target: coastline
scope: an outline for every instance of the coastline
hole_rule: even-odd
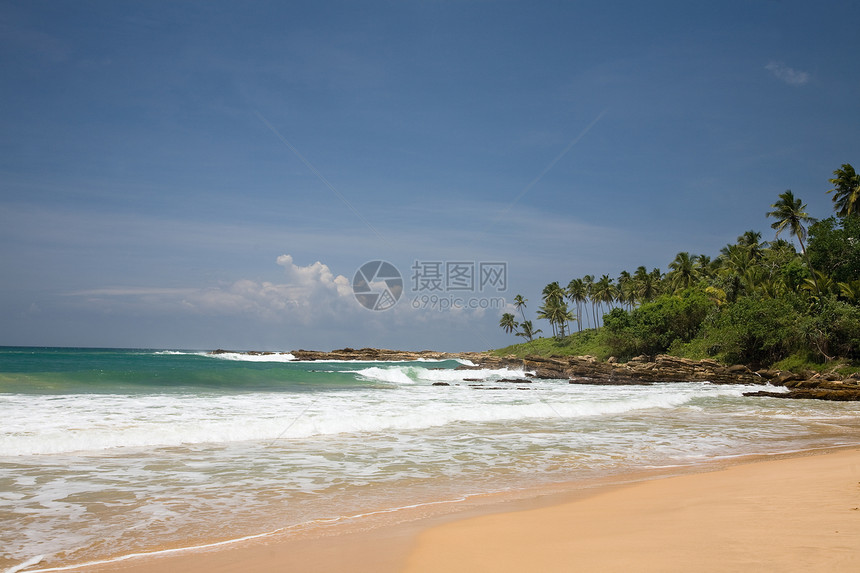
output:
[[[677,467],[653,469],[590,480],[484,496],[447,503],[445,508],[411,508],[396,516],[382,516],[373,523],[354,522],[292,534],[266,534],[258,538],[204,548],[171,551],[103,563],[41,570],[36,566],[28,571],[145,572],[189,571],[203,573],[238,571],[344,571],[390,573],[419,573],[433,571],[569,571],[573,570],[706,571],[712,570],[855,571],[860,563],[860,551],[853,542],[860,537],[860,447],[856,445],[817,450],[731,458]]]
[[[54,469],[52,456],[39,456],[51,440],[19,444],[34,456],[14,477],[24,499],[48,499],[90,512],[92,519],[65,522],[49,516],[31,529],[24,523],[5,532],[7,555],[1,571],[247,570],[310,571],[404,571],[431,530],[489,515],[518,515],[682,475],[708,473],[761,460],[814,456],[836,448],[860,449],[860,430],[853,405],[748,398],[740,384],[676,380],[602,383],[585,379],[601,370],[624,373],[630,367],[578,357],[554,359],[539,366],[549,375],[559,364],[566,370],[547,380],[523,361],[492,366],[461,354],[458,363],[432,364],[451,355],[396,360],[391,364],[339,364],[326,368],[279,353],[235,353],[210,361],[200,350],[146,353],[131,380],[139,380],[140,395],[122,399],[122,417],[109,423],[85,417],[94,407],[106,416],[118,410],[114,386],[98,386],[93,394],[80,378],[70,374],[69,397],[58,400],[36,394],[22,397],[16,418],[38,420],[29,412],[54,412],[50,418],[64,420],[75,442],[55,444],[72,453]],[[124,374],[126,353],[77,353],[81,363]],[[193,384],[166,396],[159,375],[188,369],[189,375],[169,378]],[[192,414],[192,430],[202,423],[209,429],[204,436],[175,425],[175,411]],[[673,367],[669,359],[633,365],[651,373]],[[124,420],[132,431],[118,436],[111,430]],[[138,452],[124,449],[142,437],[147,447]],[[104,447],[121,449],[94,457],[87,453]],[[113,527],[113,537],[98,534],[103,523]],[[69,483],[90,497],[70,495]],[[507,549],[522,549],[522,542],[512,538]],[[151,429],[168,430],[166,442]],[[110,485],[93,489],[87,479]]]
[[[284,354],[298,361],[317,362],[331,361],[350,362],[373,361],[392,361],[419,362],[429,360],[456,360],[472,365],[459,368],[521,368],[531,372],[533,377],[539,379],[568,379],[570,384],[611,385],[645,385],[661,382],[707,382],[723,385],[753,385],[766,383],[772,386],[785,387],[785,391],[759,391],[746,394],[751,397],[764,397],[837,401],[860,401],[860,372],[846,377],[833,373],[808,372],[801,374],[795,372],[769,369],[753,370],[742,364],[725,365],[710,359],[695,360],[662,354],[653,357],[639,356],[625,362],[619,362],[613,358],[603,362],[592,356],[542,356],[528,355],[521,357],[514,355],[500,356],[487,352],[465,352],[455,353],[426,350],[418,351],[405,351],[375,348],[346,348],[328,351],[292,350]],[[208,354],[244,354],[250,356],[262,356],[279,354],[274,352],[237,352],[217,349]]]

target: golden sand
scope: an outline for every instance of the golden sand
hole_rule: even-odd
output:
[[[92,571],[221,573],[225,572],[452,573],[463,572],[623,572],[793,571],[860,572],[860,450],[853,449],[741,464],[722,469],[614,486],[593,488],[558,501],[533,502],[530,509],[510,510],[511,503],[485,509],[483,515],[419,521],[360,532],[336,533],[310,539],[270,539],[205,551],[195,551],[130,560],[86,569]]]

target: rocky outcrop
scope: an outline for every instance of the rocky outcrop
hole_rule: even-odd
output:
[[[526,376],[544,379],[566,379],[572,384],[620,385],[631,384],[650,384],[658,382],[710,382],[716,384],[757,384],[768,383],[789,388],[789,392],[752,392],[744,395],[786,398],[838,400],[860,400],[860,373],[845,380],[835,373],[801,375],[791,372],[766,369],[754,371],[743,365],[726,366],[712,360],[693,360],[660,354],[652,360],[642,355],[623,363],[613,358],[603,362],[592,356],[528,356],[522,359],[512,355],[502,357],[486,353],[449,353],[426,350],[414,352],[372,348],[353,349],[345,348],[329,352],[297,350],[289,352],[299,361],[326,361],[330,360],[363,361],[469,360],[473,365],[460,365],[458,369],[469,370],[509,368],[530,371]],[[494,381],[494,383],[509,382],[528,383],[520,379]],[[250,355],[278,354],[274,352],[246,352]],[[216,354],[231,352],[219,349],[211,353]],[[448,383],[436,383],[438,387]],[[521,385],[516,389],[528,389]]]
[[[786,381],[783,385],[789,388],[789,392],[773,392],[765,391],[745,393],[744,396],[771,397],[787,399],[812,399],[836,401],[860,401],[860,380],[855,378],[841,379],[836,374],[817,374],[808,379],[798,379],[796,376],[790,380]]]
[[[438,352],[427,350],[414,352],[372,348],[355,349],[351,348],[345,348],[328,352],[303,350],[294,350],[290,352],[297,360],[308,361],[328,361],[333,360],[362,361],[404,361],[427,360],[442,360],[456,358],[460,355],[454,355],[450,353]]]
[[[659,355],[652,361],[644,357],[635,358],[625,363],[610,361],[602,362],[591,356],[550,357],[550,358],[531,356],[523,359],[523,364],[526,369],[533,370],[537,378],[569,379],[570,383],[587,384],[650,384],[656,382],[675,382],[706,381],[718,384],[761,384],[764,380],[760,375],[743,366],[724,366],[713,360],[692,360],[664,355]]]
[[[469,360],[474,366],[462,365],[458,369],[481,369],[485,368],[498,369],[507,367],[512,368],[522,368],[522,361],[514,356],[500,357],[486,353],[472,352],[458,353],[440,352],[428,350],[418,351],[405,351],[371,348],[353,349],[351,347],[327,352],[322,351],[294,350],[290,352],[296,360],[307,361],[329,361],[333,360],[362,361],[405,361],[428,360]]]
[[[786,392],[772,392],[768,391],[748,392],[742,395],[752,397],[769,397],[787,399],[810,399],[834,401],[860,401],[860,389],[855,388],[853,389],[832,390],[824,389],[797,389]]]

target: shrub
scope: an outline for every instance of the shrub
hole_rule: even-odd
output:
[[[804,338],[798,326],[801,316],[790,299],[780,298],[761,298],[752,296],[739,298],[734,304],[726,305],[710,324],[705,327],[704,337],[709,353],[716,356],[729,363],[740,363],[755,366],[766,366],[784,358],[805,347]]]
[[[643,354],[652,356],[664,352],[676,341],[686,343],[693,339],[699,331],[701,325],[707,315],[716,305],[702,290],[690,288],[677,295],[663,295],[653,302],[644,304],[630,312],[617,308],[604,316],[607,343],[615,355],[623,359]]]
[[[801,331],[807,342],[809,351],[820,359],[829,360],[839,356],[855,361],[860,359],[860,308],[842,301],[832,296],[820,299],[808,316],[803,317],[799,324]]]

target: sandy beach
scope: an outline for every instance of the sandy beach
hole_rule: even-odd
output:
[[[472,571],[665,571],[859,571],[860,563],[860,451],[856,450],[745,464],[718,471],[649,481],[600,493],[583,499],[536,510],[494,515],[459,521],[422,532],[403,570],[410,573]]]
[[[542,571],[860,571],[860,448],[803,454],[787,458],[751,460],[721,468],[698,468],[692,473],[625,484],[573,489],[566,495],[486,506],[476,516],[473,508],[466,516],[456,514],[370,530],[338,533],[311,539],[267,539],[218,549],[140,558],[86,569],[90,571],[160,572],[297,571],[405,572]]]

